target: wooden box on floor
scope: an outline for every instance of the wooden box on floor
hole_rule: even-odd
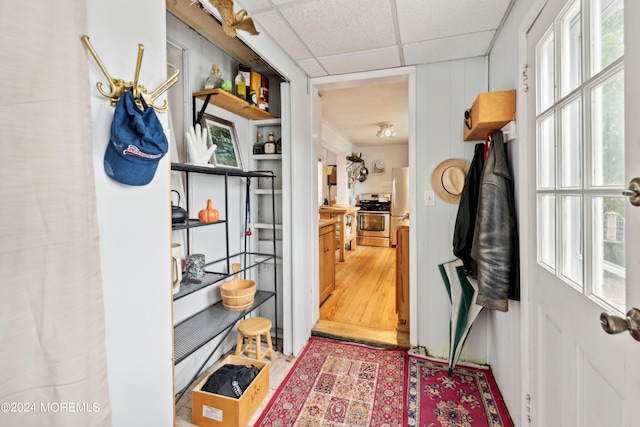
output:
[[[220,362],[212,373],[202,380],[192,391],[192,424],[203,427],[246,427],[252,416],[268,393],[269,389],[269,363],[248,358],[230,355]],[[214,394],[201,390],[205,383],[214,372],[225,364],[244,365],[249,367],[253,365],[260,369],[260,372],[239,399]]]

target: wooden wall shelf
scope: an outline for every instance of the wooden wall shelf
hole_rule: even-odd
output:
[[[224,90],[220,89],[205,90],[207,91],[194,92],[192,95],[204,101],[205,104],[202,110],[203,112],[208,103],[212,104],[248,119],[254,120],[273,119],[277,117],[270,113],[255,106],[251,105],[247,102]]]
[[[500,129],[510,122],[515,120],[516,90],[506,90],[508,91],[489,92],[479,93],[470,110],[470,121],[465,118],[463,125],[464,141],[470,141],[485,140],[487,133]],[[470,129],[468,125],[470,122]]]

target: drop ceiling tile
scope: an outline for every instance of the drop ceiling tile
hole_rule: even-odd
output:
[[[312,55],[304,44],[296,34],[291,29],[276,11],[267,11],[269,12],[257,13],[253,15],[256,19],[258,31],[260,31],[264,29],[277,44],[295,61],[312,58]]]
[[[391,47],[338,55],[317,58],[330,75],[382,69],[397,67],[401,66],[400,55],[397,47]]]
[[[294,31],[298,33],[302,40],[317,57],[321,57],[391,46],[396,43],[396,38],[390,4],[390,0],[313,0],[308,2],[285,4],[279,9]]]
[[[466,35],[416,43],[408,44],[403,47],[405,61],[406,65],[412,65],[473,57],[480,56],[485,56],[488,52],[488,48],[496,31],[488,31],[480,33]]]
[[[271,0],[274,5],[279,6],[285,4],[295,2],[300,0]]]
[[[319,77],[326,76],[327,73],[318,62],[317,60],[313,59],[308,59],[306,60],[302,60],[297,62],[298,66],[310,77]]]
[[[249,14],[257,10],[270,9],[271,5],[268,0],[239,0],[241,1],[236,0],[234,10],[236,11],[242,9],[248,10]]]
[[[403,44],[436,39],[458,35],[497,29],[512,0],[484,0],[480,1],[458,0],[402,0],[396,2],[400,37]]]

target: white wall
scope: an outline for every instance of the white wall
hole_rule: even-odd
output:
[[[354,205],[351,195],[353,191],[348,188],[346,170],[348,163],[345,158],[352,153],[352,143],[342,134],[326,123],[322,123],[321,132],[322,150],[325,154],[324,165],[336,165],[336,185],[331,187],[331,195],[332,201],[338,204]],[[326,176],[323,177],[324,182],[322,196],[322,201],[326,197],[327,189],[326,180]],[[318,96],[318,103],[322,99]]]
[[[509,300],[509,311],[505,313],[493,311],[488,314],[488,351],[493,372],[513,419],[518,421],[522,418],[523,398],[527,392],[523,388],[523,377],[527,372],[522,358],[523,352],[523,320],[522,303]],[[517,89],[517,97],[525,96],[521,89],[521,79],[522,73],[519,67],[519,59],[522,53],[518,51],[518,33],[520,24],[531,6],[530,2],[518,0],[514,4],[499,36],[496,40],[489,59],[489,90],[494,91]],[[523,139],[518,138],[518,125],[515,121],[515,140],[508,141],[507,148],[510,170],[514,179],[516,204],[516,210],[519,211],[519,201],[527,196],[521,192],[527,190],[522,184],[527,174],[525,167],[526,159],[521,158],[528,151],[522,149]],[[523,290],[528,284],[525,277],[521,277],[521,289],[523,298],[526,294]],[[522,223],[519,229],[524,230]],[[520,235],[526,235],[521,231]]]
[[[418,344],[426,347],[431,355],[448,358],[449,340],[450,302],[438,269],[438,264],[455,259],[452,250],[453,233],[458,205],[448,203],[437,197],[435,206],[424,206],[424,191],[433,189],[431,183],[431,173],[439,163],[449,158],[462,158],[470,161],[473,157],[475,143],[463,141],[463,113],[473,102],[478,93],[487,90],[486,58],[471,58],[460,60],[417,66],[416,137],[416,150],[408,155],[415,158],[416,190],[416,213],[411,216],[412,228],[416,227],[417,291],[417,314]],[[487,363],[486,342],[486,316],[482,312],[471,330],[460,359],[481,363]]]
[[[173,382],[170,270],[169,155],[162,160],[153,181],[146,186],[133,187],[120,184],[107,177],[102,166],[114,109],[96,90],[95,83],[107,81],[91,57],[89,69],[90,73],[95,173],[105,311],[107,358],[109,388],[114,426],[140,425],[173,426]],[[130,1],[116,0],[109,2],[87,1],[88,35],[111,77],[132,81],[134,76],[138,43],[142,43],[145,47],[139,82],[152,91],[166,79],[166,49],[165,4],[151,0]],[[166,129],[167,117],[161,113],[159,117]]]
[[[392,175],[392,168],[397,167],[405,167],[409,166],[408,157],[408,144],[394,145],[391,141],[387,146],[354,146],[353,151],[362,153],[362,157],[369,172],[367,180],[360,182],[356,179],[354,193],[357,195],[363,193],[391,193]],[[377,160],[384,160],[386,165],[383,173],[378,175],[374,175],[374,162]]]

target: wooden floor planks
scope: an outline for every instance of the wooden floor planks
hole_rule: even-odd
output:
[[[409,347],[408,333],[397,333],[397,316],[395,312],[395,249],[369,246],[358,246],[355,251],[347,251],[345,262],[337,262],[336,267],[336,289],[324,302],[320,308],[320,319],[314,328],[314,333],[325,336],[349,338],[359,342],[371,342]]]

